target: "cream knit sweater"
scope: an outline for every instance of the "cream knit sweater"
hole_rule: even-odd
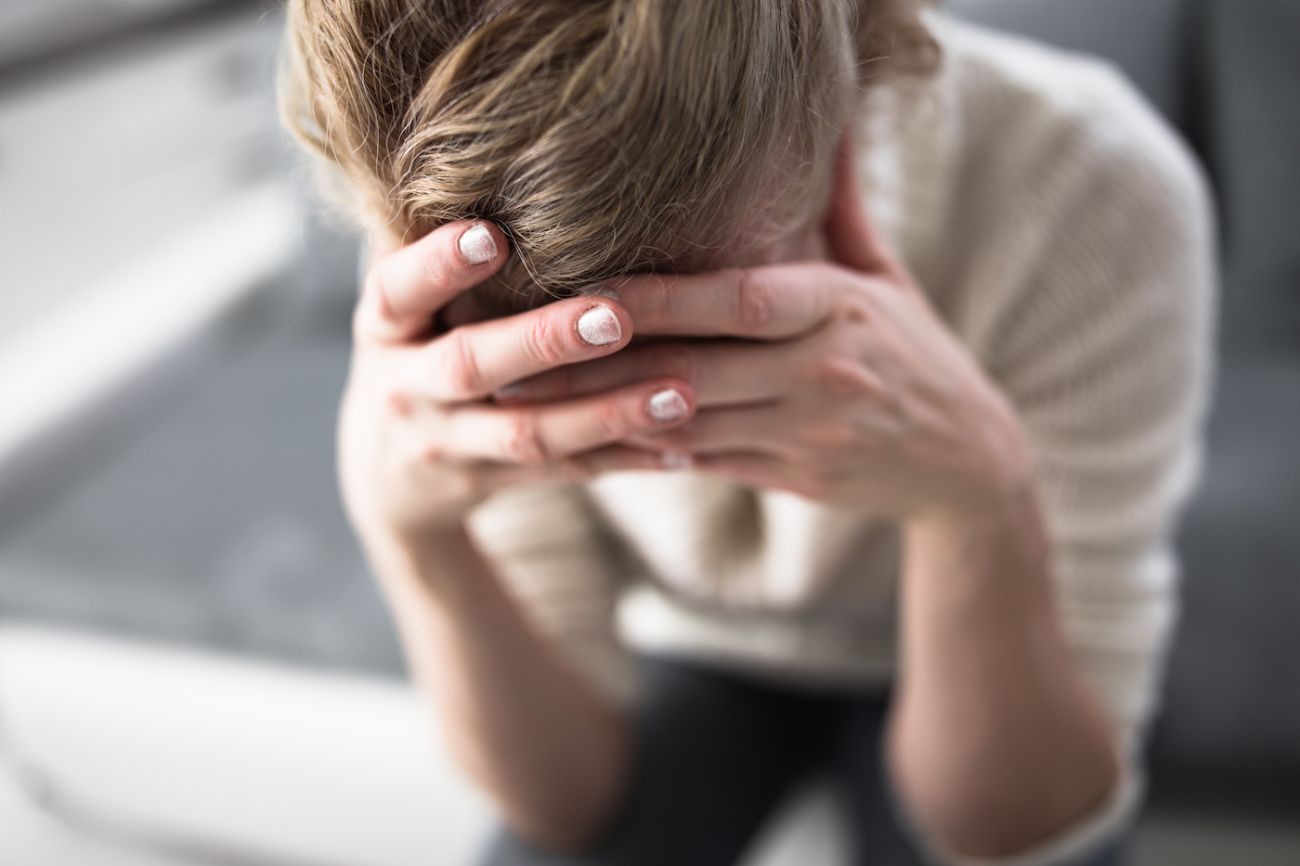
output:
[[[1127,83],[1107,65],[935,16],[930,20],[946,54],[942,69],[931,81],[879,87],[862,113],[858,135],[864,197],[877,224],[908,263],[942,317],[1015,404],[1035,451],[1062,617],[1080,663],[1133,745],[1152,711],[1163,655],[1175,619],[1178,566],[1169,541],[1181,507],[1199,475],[1213,358],[1215,245],[1206,186],[1188,153]],[[499,492],[471,515],[470,529],[532,618],[597,685],[620,700],[635,694],[627,646],[709,659],[778,677],[842,684],[884,683],[895,671],[895,598],[900,552],[898,527],[871,514],[833,509],[785,492],[752,489],[703,473],[621,472],[580,485],[535,485]],[[1052,863],[1122,819],[1137,797],[1140,773],[1135,763],[1105,809],[1071,833],[1016,863]]]

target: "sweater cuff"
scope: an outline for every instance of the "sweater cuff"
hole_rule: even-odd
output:
[[[1145,780],[1140,769],[1130,764],[1124,767],[1106,800],[1100,807],[1053,838],[1031,849],[1006,858],[976,858],[962,857],[945,850],[932,839],[922,835],[919,841],[929,863],[951,866],[1073,866],[1086,863],[1088,857],[1097,854],[1103,846],[1115,840],[1134,817],[1142,799]]]

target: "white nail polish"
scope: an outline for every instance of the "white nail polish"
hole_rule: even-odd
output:
[[[673,451],[665,451],[660,454],[660,465],[663,469],[670,470],[684,470],[691,469],[694,465],[693,457],[689,453]]]
[[[578,332],[581,338],[590,345],[601,346],[616,342],[621,338],[621,327],[617,318],[608,307],[599,306],[589,310],[580,317],[577,323]]]
[[[468,263],[476,265],[488,263],[496,257],[497,249],[495,241],[486,226],[480,224],[472,227],[464,232],[458,240],[458,246],[461,254]]]
[[[686,416],[689,411],[689,406],[686,400],[676,389],[666,388],[651,395],[648,402],[648,412],[655,419],[662,422],[668,422],[678,420]]]

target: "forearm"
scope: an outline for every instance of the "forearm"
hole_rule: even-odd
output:
[[[628,757],[627,726],[618,711],[560,659],[554,647],[531,628],[466,533],[460,529],[428,537],[418,546],[396,545],[371,555],[397,622],[409,664],[419,687],[432,703],[452,753],[498,805],[506,821],[518,835],[543,847],[562,849],[579,845],[597,830],[616,798]]]
[[[914,523],[906,527],[903,584],[903,676],[899,700],[891,724],[889,751],[895,778],[913,814],[952,851],[967,856],[997,857],[1017,853],[1049,838],[1100,806],[1120,771],[1114,737],[1099,704],[1071,656],[1059,619],[1052,590],[1048,542],[1031,485],[1024,483],[1003,490],[976,516]]]

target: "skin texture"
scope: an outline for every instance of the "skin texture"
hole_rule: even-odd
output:
[[[537,476],[580,478],[608,469],[658,466],[657,454],[689,455],[697,470],[896,518],[905,532],[901,599],[903,678],[889,728],[888,757],[893,780],[914,820],[944,849],[964,856],[1012,855],[1050,837],[1099,806],[1120,772],[1114,736],[1066,646],[1052,593],[1049,549],[1034,486],[1031,451],[1011,405],[931,308],[924,293],[870,225],[853,177],[850,142],[844,138],[821,237],[792,238],[783,256],[804,258],[689,275],[636,276],[617,283],[618,299],[602,298],[622,325],[619,341],[596,349],[574,339],[574,321],[594,300],[576,298],[503,320],[468,324],[425,342],[430,314],[494,264],[467,270],[440,258],[458,224],[379,260],[358,308],[358,359],[342,413],[341,464],[350,511],[392,601],[414,668],[463,760],[520,835],[546,847],[574,848],[596,831],[617,797],[627,760],[627,725],[530,633],[458,523],[466,508],[493,486]],[[680,389],[690,417],[672,425],[655,425],[644,412],[649,395],[668,383]],[[385,452],[401,427],[421,445],[412,450]]]
[[[353,317],[354,354],[340,414],[340,474],[348,513],[365,538],[373,532],[416,538],[426,531],[455,526],[467,511],[498,487],[535,478],[575,478],[614,468],[645,468],[657,465],[650,454],[614,444],[633,434],[653,432],[666,426],[648,413],[650,397],[666,388],[675,388],[692,409],[692,388],[669,377],[635,383],[599,398],[580,396],[531,407],[501,407],[484,402],[483,397],[510,382],[554,367],[609,354],[625,347],[634,327],[626,310],[613,303],[585,298],[568,299],[534,312],[469,324],[431,335],[433,317],[448,302],[498,269],[505,259],[505,238],[497,227],[479,223],[493,235],[498,254],[484,263],[470,263],[460,252],[458,240],[475,225],[451,224],[436,230],[417,243],[382,256],[370,272]],[[580,319],[596,307],[605,307],[618,321],[619,338],[604,345],[588,345],[581,336]]]

